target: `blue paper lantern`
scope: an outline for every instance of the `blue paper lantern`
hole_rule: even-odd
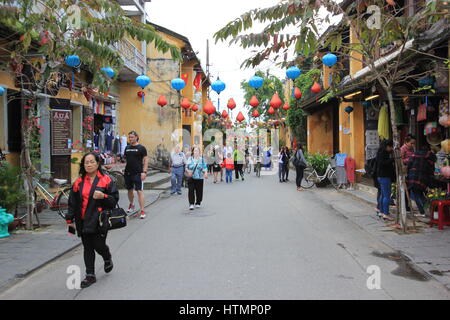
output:
[[[172,88],[178,91],[182,90],[185,86],[186,84],[183,79],[179,78],[176,78],[172,80],[171,83]]]
[[[70,55],[65,58],[65,60],[66,64],[72,67],[78,67],[81,63],[80,58],[76,55]]]
[[[419,87],[432,86],[434,83],[434,78],[432,77],[426,77],[424,78],[423,78],[419,80],[418,81]]]
[[[143,89],[148,85],[149,85],[151,81],[149,77],[144,75],[143,75],[136,77],[136,83]]]
[[[366,102],[362,102],[364,103],[362,104],[364,108],[368,108],[370,106],[370,102],[368,101],[364,101]]]
[[[291,66],[286,72],[287,77],[290,79],[294,80],[300,76],[301,75],[301,71],[298,67],[294,66]]]
[[[326,66],[331,67],[337,63],[337,56],[331,53],[329,53],[324,56],[323,55],[322,61]]]
[[[109,78],[113,78],[115,74],[115,71],[110,67],[105,67],[100,69],[102,70],[102,71],[106,73]]]
[[[347,112],[349,114],[354,110],[353,107],[349,106],[344,109],[346,113]]]
[[[0,86],[0,96],[3,96],[5,92],[5,89],[4,88]]]
[[[225,83],[218,78],[215,82],[212,83],[211,88],[218,94],[220,94],[226,87]]]
[[[257,76],[253,76],[248,82],[251,87],[255,89],[256,89],[260,88],[263,84],[264,83],[264,79],[261,77]]]

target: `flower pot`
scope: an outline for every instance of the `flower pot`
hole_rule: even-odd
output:
[[[20,225],[21,221],[19,218],[15,218],[12,223],[11,222],[8,226],[8,232],[10,232],[14,230]]]

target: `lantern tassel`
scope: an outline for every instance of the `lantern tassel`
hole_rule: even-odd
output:
[[[74,73],[72,70],[72,83],[70,91],[72,91],[72,89],[73,89],[75,85],[75,80]]]

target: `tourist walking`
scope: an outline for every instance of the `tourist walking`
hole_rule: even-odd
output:
[[[214,148],[213,155],[214,161],[212,165],[212,169],[214,178],[214,183],[218,183],[218,173],[222,171],[221,164],[224,161],[221,159],[221,155],[219,150],[219,146],[217,146]]]
[[[226,172],[226,183],[232,183],[232,179],[234,167],[234,161],[232,157],[231,153],[228,153],[227,157],[222,164],[222,168],[225,168]]]
[[[96,282],[95,267],[95,252],[102,256],[104,263],[104,270],[107,274],[112,271],[113,267],[112,257],[109,248],[106,244],[107,233],[101,234],[99,227],[99,212],[108,209],[113,209],[119,201],[119,193],[114,182],[109,175],[103,173],[101,166],[101,159],[99,155],[94,153],[87,153],[82,157],[80,167],[78,179],[74,183],[70,192],[68,203],[68,212],[66,216],[66,221],[70,230],[75,229],[79,237],[81,237],[84,253],[84,259],[86,270],[86,277],[81,283],[81,288],[86,288]]]
[[[285,181],[288,182],[289,182],[288,176],[289,176],[290,165],[291,153],[290,149],[286,146],[285,148],[285,152],[287,157],[287,160],[285,166]]]
[[[293,163],[296,169],[296,180],[297,190],[301,191],[305,190],[301,187],[301,182],[303,179],[304,174],[304,170],[307,166],[307,162],[304,156],[303,149],[303,147],[301,143],[297,143],[296,149],[293,160]]]
[[[203,197],[203,193],[204,179],[208,178],[207,166],[205,161],[201,155],[199,147],[194,147],[192,150],[192,156],[188,158],[186,168],[186,175],[188,178],[188,186],[189,190],[188,195],[189,205],[189,209],[192,210],[195,208],[200,208]]]
[[[383,219],[392,221],[394,220],[391,216],[389,211],[389,207],[391,198],[391,184],[396,179],[395,167],[393,153],[393,140],[383,140],[378,151],[376,160],[377,164],[377,170],[378,182],[380,186],[381,190],[381,216]]]
[[[187,161],[185,154],[180,150],[180,146],[177,144],[175,147],[173,152],[171,152],[169,164],[169,174],[171,174],[171,195],[175,194],[182,195],[181,188],[183,179],[185,166]]]
[[[241,178],[243,182],[244,180],[244,174],[243,170],[244,158],[244,153],[243,151],[238,149],[237,144],[235,146],[235,151],[234,149],[233,154],[235,173],[235,177],[237,181],[239,179],[239,175]]]
[[[279,182],[285,182],[285,175],[287,160],[288,162],[287,157],[285,149],[285,147],[282,147],[280,150],[278,160],[278,169]]]
[[[147,152],[146,148],[138,143],[139,137],[136,131],[130,131],[128,136],[130,144],[126,146],[124,153],[126,161],[126,165],[124,173],[124,177],[126,188],[128,191],[128,196],[129,202],[128,213],[134,212],[135,208],[134,203],[134,191],[136,191],[138,196],[138,201],[140,208],[140,218],[142,219],[146,217],[144,210],[144,201],[143,182],[147,176],[148,162]]]

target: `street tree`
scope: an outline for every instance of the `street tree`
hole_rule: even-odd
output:
[[[352,59],[361,63],[367,68],[368,72],[379,85],[382,94],[387,97],[393,134],[395,154],[399,154],[400,142],[393,97],[393,88],[396,83],[414,80],[431,74],[435,71],[428,69],[418,72],[406,72],[402,66],[406,60],[413,66],[423,59],[407,59],[417,54],[422,58],[429,58],[430,63],[442,58],[420,49],[421,39],[427,38],[428,43],[432,45],[449,34],[448,10],[439,6],[440,1],[432,1],[425,3],[412,15],[406,14],[410,7],[401,5],[395,1],[374,0],[368,1],[350,1],[346,0],[341,3],[331,0],[282,0],[272,7],[255,9],[248,11],[229,23],[214,35],[216,41],[231,39],[230,43],[239,45],[244,48],[256,47],[258,52],[243,62],[243,67],[255,67],[268,58],[273,59],[281,66],[288,66],[294,63],[300,65],[305,57],[311,57],[324,48],[336,53],[337,57]],[[397,183],[397,193],[399,197],[399,209],[403,230],[406,230],[405,177],[398,155],[396,159]],[[321,37],[324,25],[329,25],[333,21],[340,21],[341,26],[351,27],[355,41],[344,41],[341,29],[337,28],[327,34],[325,38]],[[245,33],[255,22],[265,24],[265,28],[259,33]],[[329,97],[342,88],[333,76]],[[380,56],[380,50],[389,46],[394,49],[388,58]],[[332,75],[340,73],[337,65],[330,69]],[[286,28],[296,28],[296,33],[285,33]],[[296,57],[291,60],[288,52],[293,49]]]
[[[169,52],[174,59],[180,59],[181,55],[178,48],[164,41],[152,26],[128,18],[117,2],[106,0],[46,0],[0,0],[0,26],[9,32],[8,41],[0,46],[1,56],[1,70],[8,72],[13,72],[16,77],[16,86],[21,89],[21,103],[23,108],[22,139],[22,147],[20,161],[27,198],[27,228],[32,228],[35,203],[33,184],[33,179],[38,173],[32,159],[32,151],[33,139],[40,134],[37,100],[40,94],[56,92],[63,81],[72,91],[75,84],[73,80],[83,83],[84,88],[97,89],[99,93],[107,93],[110,85],[115,80],[124,62],[113,46],[127,36],[137,40],[152,43],[159,52]],[[71,70],[65,63],[65,58],[70,55],[77,55],[82,64],[77,68],[92,75],[92,80],[88,81],[78,77],[76,70],[72,68],[72,79],[63,78],[63,73]],[[116,71],[114,78],[109,78],[100,68],[109,67]]]

